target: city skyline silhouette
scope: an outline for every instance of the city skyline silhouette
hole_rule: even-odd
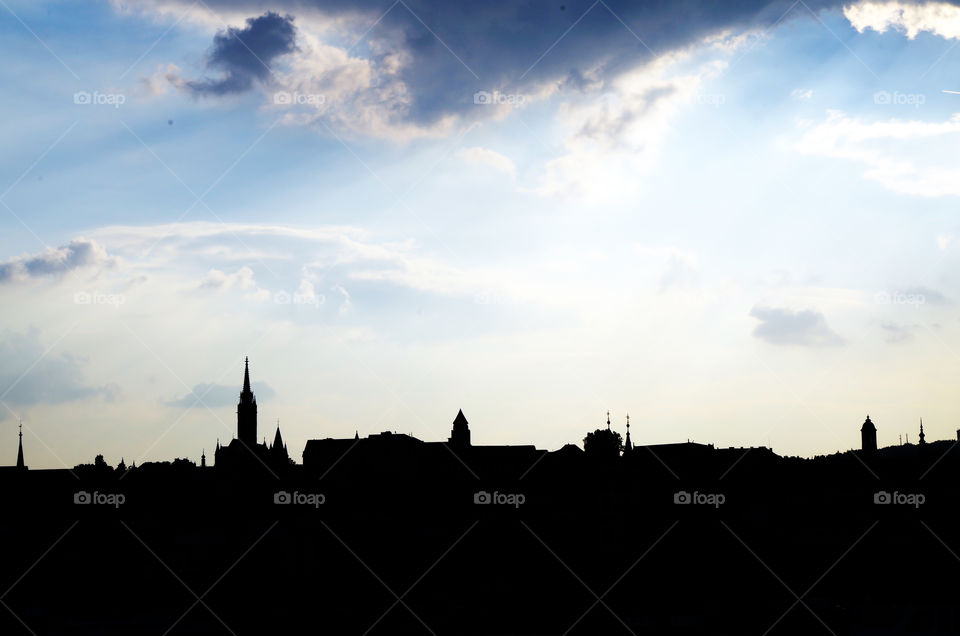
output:
[[[447,2],[440,0],[0,0],[0,383],[0,636],[129,636],[334,634],[345,636],[867,635],[960,634],[960,287],[959,0],[602,0]]]

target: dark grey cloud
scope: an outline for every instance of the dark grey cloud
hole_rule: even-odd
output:
[[[397,76],[410,100],[396,116],[418,124],[431,124],[450,114],[477,119],[488,116],[492,109],[474,103],[473,94],[479,90],[521,93],[549,83],[570,91],[593,89],[606,79],[660,54],[682,48],[715,34],[765,28],[797,18],[812,19],[810,12],[841,8],[840,0],[811,0],[799,5],[789,0],[757,0],[744,2],[631,0],[566,0],[557,3],[496,0],[485,2],[451,2],[447,0],[406,0],[393,6],[380,0],[274,0],[269,7],[294,15],[320,15],[350,26],[355,33],[336,44],[351,48],[350,54],[378,61],[398,52],[407,60]],[[197,84],[195,90],[218,94],[247,90],[265,69],[227,33],[217,36],[209,62],[228,73],[224,80]],[[289,20],[270,13],[248,22],[248,27],[237,33],[244,41],[246,31],[265,31],[271,33],[264,55],[276,57],[291,50],[293,27]],[[260,0],[208,0],[210,8],[261,14],[264,6]],[[183,0],[140,0],[143,5],[183,5]],[[348,38],[364,36],[356,46]]]
[[[756,306],[749,312],[751,316],[761,321],[754,329],[753,336],[772,344],[779,345],[830,346],[843,344],[844,340],[829,327],[822,313],[812,310],[799,310]]]
[[[232,27],[215,35],[213,45],[206,58],[207,67],[222,74],[220,78],[188,81],[184,85],[192,92],[199,95],[223,95],[247,91],[258,81],[266,81],[271,75],[270,65],[276,58],[296,51],[295,38],[296,32],[292,17],[268,12],[259,17],[247,19],[245,28],[240,29]]]
[[[187,408],[194,406],[201,408],[205,405],[212,408],[234,405],[237,403],[241,387],[237,385],[224,385],[209,383],[202,383],[194,386],[190,393],[179,398],[165,402],[169,406]],[[266,383],[252,382],[252,389],[259,401],[272,399],[276,392]]]
[[[119,396],[119,386],[113,383],[96,386],[85,382],[83,368],[87,360],[65,352],[49,351],[39,340],[38,333],[30,332],[23,334],[4,330],[0,335],[0,393],[4,402],[13,405],[27,406],[41,404],[57,404],[75,401],[96,396],[112,401]]]
[[[78,238],[73,240],[67,245],[56,248],[49,248],[38,254],[14,259],[0,263],[0,284],[37,277],[52,277],[62,275],[72,270],[92,266],[113,266],[116,262],[107,253],[105,249],[94,241]]]

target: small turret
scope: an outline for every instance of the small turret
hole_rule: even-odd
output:
[[[877,451],[876,428],[868,414],[867,417],[861,428],[862,448],[862,452],[866,454],[872,454]]]

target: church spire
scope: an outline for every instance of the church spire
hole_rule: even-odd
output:
[[[278,418],[275,436],[273,443],[273,447],[283,447],[284,445],[281,434],[279,424],[279,420]]]
[[[923,428],[922,417],[920,419],[920,425],[919,440],[918,444],[923,446],[926,442],[925,441],[925,436]]]
[[[249,359],[245,357],[245,364],[243,386],[237,409],[238,424],[237,429],[237,439],[244,444],[251,448],[257,445],[256,439],[257,433],[257,408],[256,399],[251,389],[249,371]]]
[[[24,458],[23,454],[22,441],[22,417],[19,423],[19,437],[18,452],[16,468],[21,470],[25,469]]]
[[[630,422],[629,413],[626,416],[626,436],[624,444],[623,454],[627,455],[634,449],[630,437]]]

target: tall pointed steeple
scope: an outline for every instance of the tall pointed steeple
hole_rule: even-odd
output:
[[[919,440],[918,444],[923,446],[926,442],[925,441],[925,436],[923,428],[922,417],[920,419],[920,425]]]
[[[249,358],[245,356],[245,367],[242,394],[247,394],[251,393],[249,375]]]
[[[22,442],[22,417],[19,423],[19,435],[18,452],[16,468],[21,470],[25,470]]]
[[[257,408],[256,399],[250,387],[249,366],[249,359],[245,357],[245,365],[243,387],[239,399],[237,410],[238,425],[237,430],[237,438],[242,442],[250,447],[256,446],[257,426]]]

